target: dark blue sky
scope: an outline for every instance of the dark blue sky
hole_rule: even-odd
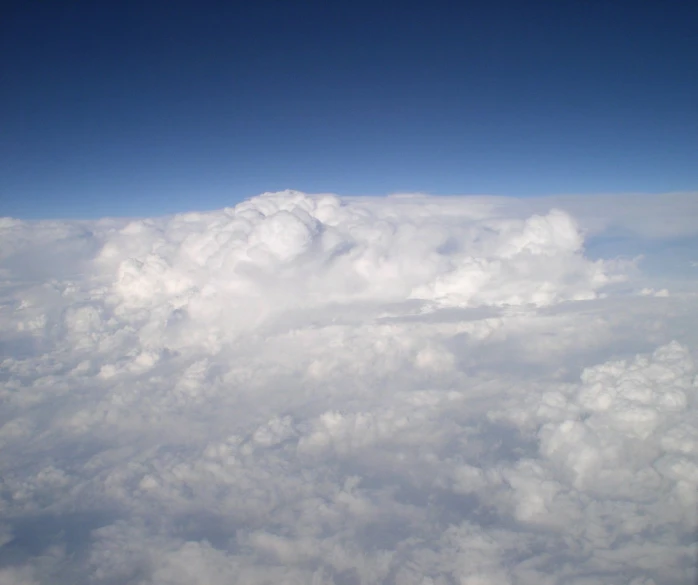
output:
[[[398,191],[526,195],[564,193],[695,190],[698,183],[698,4],[687,0],[614,1],[605,0],[530,2],[293,1],[193,2],[144,0],[48,2],[23,0],[2,13],[0,103],[0,216],[48,217],[156,214],[226,206],[261,192],[288,188],[349,194],[381,194]]]

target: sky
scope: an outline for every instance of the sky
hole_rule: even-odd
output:
[[[225,3],[127,0],[116,3],[78,1],[69,3],[15,2],[3,10],[0,35],[1,88],[0,93],[0,215],[27,219],[153,216],[198,209],[217,209],[262,193],[287,189],[352,196],[406,192],[484,194],[523,196],[575,193],[658,193],[695,190],[697,182],[698,88],[698,9],[693,2],[569,2],[314,2],[267,1]]]
[[[675,253],[686,241],[698,241],[698,202],[695,195],[531,197],[401,195],[366,198],[284,191],[252,197],[227,208],[137,219],[45,220],[0,219],[0,583],[7,585],[503,585],[682,585],[695,582],[698,557],[698,257]]]
[[[698,581],[698,151],[698,7],[689,2],[222,2],[44,2],[15,2],[0,18],[0,578],[1,585],[682,585]]]

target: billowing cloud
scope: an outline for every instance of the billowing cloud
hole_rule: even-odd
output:
[[[29,223],[6,218],[0,221],[0,401],[0,581],[10,583],[255,584],[298,583],[358,585],[685,583],[693,576],[698,445],[697,312],[695,286],[672,291],[671,283],[647,278],[640,258],[587,254],[588,238],[614,224],[615,202],[590,214],[579,199],[516,201],[497,198],[402,196],[363,199],[285,192],[265,194],[224,210],[151,219]],[[635,238],[672,239],[664,210],[655,230],[651,220],[636,222]],[[686,237],[686,208],[678,206],[675,237]]]

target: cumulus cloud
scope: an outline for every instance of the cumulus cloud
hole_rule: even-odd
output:
[[[144,219],[30,223],[7,218],[0,220],[0,511],[0,581],[9,583],[258,584],[430,584],[685,583],[693,576],[698,444],[697,320],[695,286],[676,291],[663,281],[648,282],[638,259],[587,254],[588,237],[617,225],[617,201],[609,198],[608,217],[575,199],[518,201],[489,197],[431,197],[345,198],[289,192],[265,194],[225,210]],[[636,221],[636,237],[652,238],[686,237],[686,209],[678,207],[676,223]]]

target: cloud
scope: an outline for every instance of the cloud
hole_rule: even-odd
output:
[[[12,583],[244,583],[387,584],[682,583],[692,578],[698,465],[697,372],[698,317],[695,285],[675,291],[669,283],[642,275],[642,265],[610,254],[590,259],[586,249],[592,222],[599,233],[618,220],[615,198],[593,212],[580,200],[519,201],[500,198],[404,196],[366,199],[284,192],[265,194],[228,209],[155,218],[85,222],[0,222],[0,399],[3,405],[0,423],[0,579]],[[637,222],[634,238],[671,239],[672,231],[647,222]],[[686,208],[678,208],[675,237],[684,237]]]

